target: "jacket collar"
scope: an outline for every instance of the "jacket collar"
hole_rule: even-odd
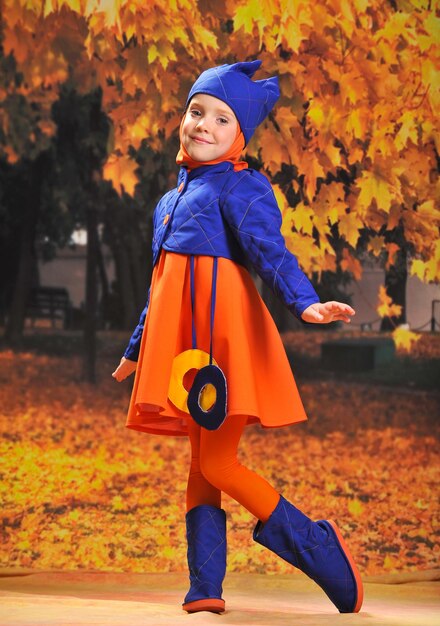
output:
[[[179,169],[184,170],[189,180],[192,180],[201,176],[209,176],[228,171],[233,169],[233,163],[228,161],[224,161],[214,165],[203,165],[193,169],[188,173],[187,168],[183,166]],[[179,177],[180,179],[180,172]]]

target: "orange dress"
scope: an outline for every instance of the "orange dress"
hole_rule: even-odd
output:
[[[248,415],[247,425],[258,422],[265,428],[286,426],[307,419],[279,333],[247,270],[229,259],[219,258],[213,340],[213,357],[224,373],[227,381],[227,416]],[[129,428],[148,433],[183,436],[188,434],[187,422],[192,416],[173,405],[169,398],[170,377],[174,358],[182,352],[192,348],[190,277],[190,256],[162,250],[153,272],[149,306],[145,321],[138,362],[126,425]],[[209,256],[195,256],[195,323],[197,334],[197,348],[210,353],[210,319],[213,258]]]

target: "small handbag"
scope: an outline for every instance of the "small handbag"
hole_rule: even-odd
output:
[[[197,349],[197,342],[194,318],[195,313],[195,288],[194,255],[190,256],[190,266],[191,309],[192,317],[192,349],[179,354],[174,358],[170,384],[169,398],[180,409],[188,412],[195,421],[202,427],[209,430],[215,430],[219,428],[226,418],[227,410],[227,383],[223,372],[213,358],[213,337],[218,261],[217,257],[213,257],[213,265],[211,295],[210,330],[210,350],[209,355],[204,351]],[[183,380],[186,373],[193,369],[198,370],[188,393],[184,387]]]

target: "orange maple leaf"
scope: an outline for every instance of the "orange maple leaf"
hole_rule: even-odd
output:
[[[376,235],[375,235],[371,237],[370,237],[367,248],[371,252],[377,257],[384,250],[385,246],[385,237]]]
[[[386,264],[386,269],[388,269],[394,264],[395,260],[395,256],[398,251],[400,248],[397,244],[393,243],[387,243],[386,246],[385,245],[388,254],[388,258]]]
[[[360,280],[362,276],[362,267],[360,262],[355,258],[351,255],[348,249],[344,248],[343,251],[343,258],[341,261],[341,268],[345,271],[351,272],[356,280]]]
[[[103,177],[107,180],[111,180],[116,191],[121,195],[123,191],[131,195],[133,195],[135,187],[138,182],[138,179],[135,173],[138,167],[136,163],[126,155],[120,156],[113,154],[104,166],[103,171]]]
[[[413,332],[408,329],[402,327],[398,327],[393,331],[392,335],[396,348],[406,352],[410,352],[414,343],[418,342],[422,336],[420,334]]]
[[[401,314],[402,310],[402,306],[393,303],[392,299],[387,293],[385,286],[381,285],[379,288],[378,299],[379,299],[379,303],[376,310],[381,317],[397,317]]]

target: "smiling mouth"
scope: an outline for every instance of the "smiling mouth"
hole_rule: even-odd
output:
[[[209,142],[198,137],[191,137],[191,139],[197,143],[201,144],[210,145],[211,145],[211,142]]]

